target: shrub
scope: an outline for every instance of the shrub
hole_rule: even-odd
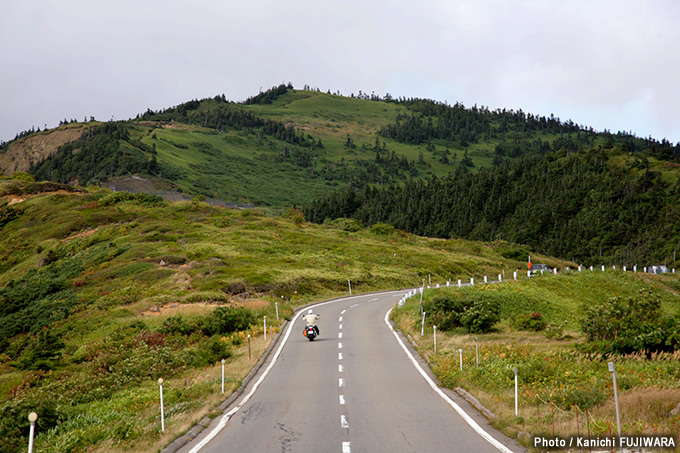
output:
[[[519,261],[526,262],[529,257],[529,250],[526,246],[522,245],[512,244],[505,244],[499,248],[499,254],[504,258]]]
[[[330,220],[326,219],[324,222],[324,226],[331,228],[349,232],[357,232],[363,228],[361,224],[358,220],[349,218],[336,218],[338,219]]]
[[[522,315],[517,318],[515,322],[516,326],[519,330],[536,331],[541,331],[546,329],[547,323],[543,318],[541,313],[535,312]]]
[[[198,330],[200,328],[196,322],[188,322],[180,316],[171,316],[166,319],[161,325],[158,329],[159,332],[170,335],[182,335],[186,336],[190,335]]]
[[[17,218],[22,212],[14,206],[10,205],[6,202],[0,204],[0,227],[4,226],[7,223]]]
[[[11,179],[16,180],[24,181],[25,182],[33,183],[35,182],[35,178],[33,176],[26,172],[21,171],[17,171],[12,174]]]
[[[292,220],[296,225],[300,225],[305,222],[305,218],[303,212],[299,209],[290,207],[285,211],[284,216],[284,217]]]
[[[674,336],[673,330],[676,326],[675,322],[664,318],[659,297],[647,290],[642,290],[638,296],[625,299],[616,297],[586,309],[585,314],[581,320],[581,328],[590,343],[590,348],[603,353],[613,353],[624,354],[643,351],[649,351],[672,350],[678,346]]]
[[[493,325],[500,321],[500,307],[495,301],[476,301],[471,307],[464,311],[461,317],[461,324],[471,333],[484,333],[488,332],[492,329]]]
[[[25,451],[26,441],[28,437],[30,424],[28,422],[27,417],[30,412],[35,412],[39,415],[36,421],[36,431],[40,433],[44,433],[56,426],[64,419],[64,415],[60,413],[54,400],[41,397],[29,399],[13,399],[0,404],[0,413],[3,415],[0,418],[0,432],[3,433],[0,443],[0,450],[5,451]]]
[[[479,300],[463,297],[455,297],[452,295],[441,295],[423,303],[423,309],[428,315],[429,321],[441,330],[448,330],[458,327],[463,327],[472,333],[481,333],[490,331],[493,325],[500,320],[500,306],[496,301]]]
[[[229,358],[232,354],[227,342],[218,336],[213,336],[199,342],[197,352],[193,358],[193,365],[199,367],[203,367],[211,365],[225,359]]]
[[[382,223],[377,223],[373,225],[372,225],[370,229],[370,231],[374,234],[383,236],[387,236],[393,234],[395,230],[394,226],[388,224]]]
[[[154,206],[162,206],[167,204],[161,196],[147,193],[115,192],[101,199],[99,202],[99,206],[109,206],[124,202],[129,202],[149,207]]]
[[[255,315],[250,311],[243,307],[219,307],[203,319],[203,333],[210,336],[218,334],[224,334],[247,329],[251,325],[255,323]]]
[[[461,320],[461,315],[474,304],[474,300],[457,298],[451,295],[441,295],[435,297],[430,300],[423,303],[423,309],[428,315],[429,320],[433,325],[437,325],[438,329],[443,330],[450,330],[457,327],[463,327]]]

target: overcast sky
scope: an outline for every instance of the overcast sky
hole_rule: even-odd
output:
[[[680,141],[680,2],[673,0],[444,0],[425,1],[340,0],[239,0],[133,0],[0,0],[0,140],[9,140],[22,130],[57,126],[62,118],[127,119],[150,108],[154,110],[224,93],[229,100],[240,101],[274,85],[290,81],[298,89],[306,84],[346,95],[360,91],[456,102],[556,116],[598,129],[631,131],[639,136]]]

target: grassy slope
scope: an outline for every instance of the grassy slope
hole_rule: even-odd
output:
[[[189,320],[213,311],[220,304],[242,305],[271,320],[275,318],[273,302],[277,300],[282,315],[289,315],[296,305],[345,293],[348,278],[355,292],[416,285],[430,274],[437,281],[510,271],[523,264],[501,258],[497,249],[508,245],[422,238],[397,232],[380,236],[367,229],[351,233],[245,211],[225,209],[189,202],[150,207],[124,201],[107,207],[100,203],[109,192],[94,188],[87,194],[42,194],[15,205],[23,214],[1,228],[0,247],[4,255],[0,286],[23,277],[52,254],[64,258],[39,270],[59,273],[77,264],[84,266],[77,275],[68,278],[68,288],[74,292],[77,302],[69,318],[50,324],[49,331],[65,343],[52,371],[21,370],[16,365],[28,356],[27,348],[39,338],[32,334],[15,336],[0,358],[0,404],[23,420],[22,411],[35,407],[36,401],[54,402],[62,424],[48,431],[40,427],[36,445],[45,450],[66,451],[72,448],[97,448],[108,451],[128,448],[147,451],[167,443],[211,411],[221,401],[215,366],[193,366],[189,356],[199,354],[210,339],[198,333],[187,336],[157,335],[157,328],[171,316],[180,315]],[[244,342],[230,337],[222,340],[233,350],[226,375],[235,388],[250,367]],[[162,435],[158,428],[155,380],[163,375],[166,380],[166,433]],[[252,330],[254,354],[263,350],[262,328]],[[22,183],[0,179],[0,194],[6,185]]]
[[[616,423],[610,374],[607,370],[607,359],[616,361],[623,433],[631,435],[642,434],[677,433],[680,429],[680,417],[670,417],[669,413],[680,401],[678,354],[661,356],[648,360],[635,356],[606,359],[599,356],[591,357],[575,352],[573,345],[585,341],[578,324],[583,308],[614,296],[633,297],[642,290],[652,290],[660,297],[664,311],[670,316],[680,313],[678,276],[672,274],[660,276],[611,270],[606,272],[575,272],[522,280],[501,285],[480,285],[462,292],[473,297],[493,298],[502,301],[502,319],[494,333],[473,335],[458,331],[438,333],[436,355],[433,350],[432,326],[428,326],[426,336],[420,337],[418,301],[415,297],[401,309],[395,311],[395,317],[402,329],[415,337],[422,352],[429,355],[434,370],[444,385],[451,388],[460,386],[468,390],[499,417],[494,423],[513,436],[522,431],[535,435],[552,435],[551,410],[555,415],[556,434],[565,437],[587,432],[586,420],[590,421],[592,435],[606,435],[608,423],[615,433]],[[516,331],[514,321],[518,316],[539,311],[547,321],[560,328],[550,328],[545,332]],[[514,417],[513,371],[515,367],[519,368],[520,386],[520,417]],[[443,289],[426,293],[425,301],[449,290],[455,296],[462,291]],[[479,340],[480,367],[476,368],[475,337]],[[463,372],[459,367],[459,348],[463,349],[464,359]],[[546,332],[557,333],[556,337],[548,336]]]
[[[209,196],[232,202],[249,202],[262,206],[282,207],[304,203],[343,186],[345,182],[341,180],[323,180],[315,171],[278,158],[281,148],[290,145],[267,136],[259,137],[246,131],[233,130],[221,132],[189,125],[173,124],[154,128],[154,123],[144,122],[135,132],[147,146],[156,146],[159,162],[171,166],[179,172],[179,178],[173,182],[185,192]],[[272,104],[239,106],[257,115],[287,124],[322,141],[324,145],[314,162],[317,170],[327,163],[352,162],[357,159],[375,159],[375,153],[369,150],[361,151],[362,144],[371,148],[377,141],[386,144],[387,150],[416,163],[423,155],[424,163],[418,164],[419,177],[446,176],[456,165],[440,163],[438,152],[450,149],[449,160],[456,154],[458,163],[463,157],[465,150],[453,144],[434,142],[437,154],[427,151],[426,145],[411,145],[384,138],[378,134],[380,128],[394,122],[399,112],[407,109],[395,103],[366,100],[311,91],[292,90],[276,99]],[[470,170],[491,166],[497,141],[473,143],[467,149],[475,166]],[[357,148],[348,149],[344,146],[349,134]],[[557,136],[542,134],[541,140],[553,141]],[[211,101],[207,101],[199,109],[210,109]],[[208,153],[200,148],[208,146]]]

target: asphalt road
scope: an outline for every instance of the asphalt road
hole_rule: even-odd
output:
[[[430,385],[420,370],[414,365],[422,360],[411,358],[406,351],[409,347],[400,342],[385,320],[386,314],[405,292],[401,291],[349,297],[313,306],[314,312],[320,314],[320,337],[311,343],[302,334],[303,321],[299,317],[295,318],[288,337],[284,331],[271,357],[226,415],[215,419],[205,431],[180,451],[205,453],[232,452],[474,452],[525,451],[518,444],[494,430],[482,416],[454,392],[444,392],[453,401],[447,402],[437,388]],[[463,415],[456,410],[458,404]]]

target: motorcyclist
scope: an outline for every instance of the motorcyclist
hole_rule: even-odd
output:
[[[316,324],[320,317],[320,315],[318,314],[314,314],[312,309],[309,309],[307,313],[303,318],[305,322],[307,327],[311,326],[313,327],[315,331],[317,336],[319,336],[319,329],[317,325]]]

